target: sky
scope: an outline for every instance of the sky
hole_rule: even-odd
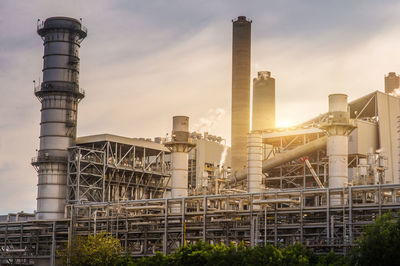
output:
[[[71,0],[67,1],[41,0],[0,0],[0,214],[19,211],[32,211],[36,208],[37,176],[30,162],[39,146],[40,103],[33,94],[33,81],[41,79],[43,48],[42,42],[36,31],[37,20],[53,16],[68,16],[83,20],[83,24],[88,28],[88,36],[83,42],[80,51],[81,62],[80,85],[87,93],[79,105],[78,136],[107,133],[131,137],[151,137],[162,136],[171,131],[172,115],[189,115],[191,130],[207,131],[211,134],[222,136],[230,143],[231,59],[232,19],[243,14],[252,20],[252,79],[259,70],[271,71],[276,81],[276,109],[278,126],[290,126],[316,116],[327,111],[329,93],[347,93],[350,101],[373,91],[383,89],[384,75],[391,71],[400,72],[399,42],[400,38],[400,1],[338,0],[334,1],[304,0],[281,1],[193,0],[144,1],[140,0]]]

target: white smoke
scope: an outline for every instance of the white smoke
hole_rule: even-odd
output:
[[[400,97],[400,88],[398,88],[394,89],[391,93],[388,94],[396,97]]]
[[[219,172],[220,174],[222,170],[224,165],[225,165],[226,157],[227,157],[228,147],[226,144],[224,147],[223,153],[222,151],[220,162],[219,165]]]
[[[207,113],[207,117],[204,117],[200,118],[199,122],[194,124],[194,130],[197,132],[207,132],[213,129],[215,125],[225,117],[226,112],[225,110],[221,108],[217,108],[215,109],[211,108]]]

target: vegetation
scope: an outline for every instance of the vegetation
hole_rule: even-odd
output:
[[[76,237],[70,246],[56,252],[59,258],[58,263],[60,265],[76,265],[78,266],[83,265],[87,266],[94,265],[102,266],[111,265],[126,265],[131,259],[122,255],[122,249],[119,240],[105,233],[100,233],[94,236],[82,237]]]
[[[366,226],[360,239],[358,242],[358,247],[354,249],[350,255],[350,265],[400,265],[400,219],[395,220],[393,214],[389,213],[379,217],[377,217],[373,225]]]
[[[167,255],[158,253],[154,256],[141,258],[136,260],[124,255],[118,240],[104,233],[87,237],[79,237],[73,240],[71,247],[57,252],[60,264],[65,265],[127,265],[150,266],[188,265],[192,266],[201,265],[227,265],[231,266],[240,265],[353,265],[400,265],[400,220],[395,220],[393,214],[387,214],[377,218],[374,224],[366,227],[357,247],[353,249],[350,255],[346,257],[331,252],[325,255],[317,255],[300,244],[291,245],[285,248],[278,248],[272,245],[258,246],[253,248],[246,246],[242,243],[238,245],[212,245],[200,241],[193,245],[187,245],[182,247],[174,253]]]

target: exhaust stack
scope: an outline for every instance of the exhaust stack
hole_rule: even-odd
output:
[[[354,123],[350,118],[347,101],[347,95],[343,94],[331,94],[329,97],[329,110],[327,119],[321,123],[321,128],[325,130],[328,134],[327,145],[327,154],[329,158],[329,188],[339,188],[348,186],[348,137],[349,135],[355,127]],[[337,205],[341,203],[340,195],[331,195],[331,201],[333,205]]]
[[[191,143],[189,139],[189,117],[185,116],[173,116],[173,124],[172,137],[171,142],[165,143],[165,145],[171,152],[171,161],[172,167],[171,172],[171,190],[172,198],[186,197],[188,194],[188,154],[191,149],[196,145]]]
[[[252,21],[248,20],[245,16],[240,16],[235,20],[233,22],[233,36],[232,59],[232,102],[231,137],[231,158],[232,172],[245,168],[247,163],[246,153],[247,139],[247,135],[250,129],[250,87],[251,45],[251,25]]]
[[[74,145],[76,137],[78,103],[84,97],[84,93],[79,87],[79,50],[81,41],[87,36],[87,30],[82,26],[81,21],[72,18],[62,17],[52,17],[38,24],[37,32],[44,42],[43,71],[43,82],[35,87],[35,94],[41,103],[40,146],[37,157],[33,158],[32,163],[38,173],[37,219],[58,219],[64,217],[64,209],[66,201],[67,157],[67,148]]]

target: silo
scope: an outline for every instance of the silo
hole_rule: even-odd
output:
[[[252,130],[261,130],[275,127],[275,79],[271,77],[271,73],[267,71],[259,71],[257,78],[253,78],[253,90],[252,123]]]
[[[245,16],[239,16],[237,20],[233,20],[233,36],[232,59],[232,102],[231,133],[231,160],[232,170],[235,171],[244,168],[247,164],[247,135],[250,129],[250,81],[251,47],[251,25],[252,21],[248,20]]]
[[[37,156],[33,159],[32,164],[38,172],[37,219],[54,219],[63,218],[66,199],[67,159],[67,148],[74,145],[76,137],[77,115],[78,103],[84,97],[84,93],[79,87],[79,50],[81,41],[87,36],[87,30],[81,25],[81,21],[72,18],[62,17],[51,17],[38,24],[37,31],[44,43],[43,70],[43,82],[35,88],[35,94],[41,103],[40,146]]]

